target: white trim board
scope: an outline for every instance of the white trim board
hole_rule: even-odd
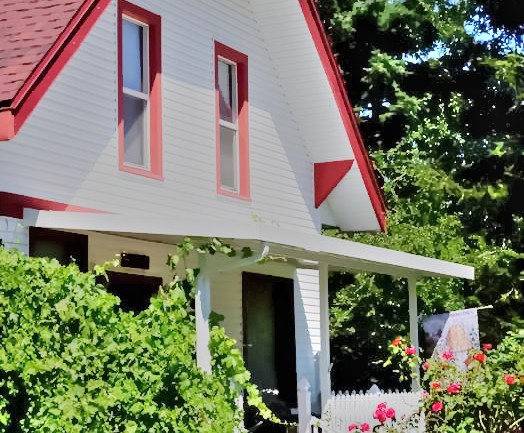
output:
[[[332,269],[378,273],[402,277],[450,277],[468,279],[474,279],[474,267],[445,261],[316,234],[306,234],[273,226],[256,223],[238,223],[215,219],[194,219],[151,217],[137,217],[112,214],[102,214],[52,211],[38,211],[27,208],[24,212],[24,224],[28,226],[70,230],[86,230],[112,233],[144,240],[175,244],[184,236],[203,238],[214,237],[249,242],[255,241],[268,243],[272,253],[299,260],[327,263]]]

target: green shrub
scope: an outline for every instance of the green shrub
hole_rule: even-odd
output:
[[[219,326],[215,325],[211,329],[212,374],[207,374],[197,367],[195,347],[196,335],[194,315],[189,302],[187,289],[193,285],[195,279],[177,278],[152,299],[150,307],[139,314],[127,313],[118,308],[119,300],[96,284],[94,275],[81,273],[75,265],[63,267],[56,260],[29,258],[16,251],[8,251],[0,246],[0,432],[68,432],[172,432],[231,433],[243,418],[237,399],[247,387],[249,402],[259,406],[268,415],[254,386],[248,383],[249,375],[244,366],[241,354]]]

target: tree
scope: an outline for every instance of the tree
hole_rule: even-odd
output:
[[[423,315],[464,307],[474,307],[492,304],[494,308],[481,314],[481,331],[485,339],[499,342],[507,330],[522,327],[522,283],[524,227],[524,58],[523,54],[524,14],[515,1],[447,0],[320,0],[320,10],[345,77],[350,98],[355,104],[361,120],[360,127],[384,185],[384,192],[389,209],[387,233],[378,235],[329,233],[384,247],[475,265],[477,279],[472,282],[430,279],[419,284],[419,309]],[[367,386],[379,379],[384,386],[394,385],[374,362],[386,356],[387,340],[407,333],[407,290],[405,282],[387,277],[362,275],[337,275],[332,278],[332,341],[336,387]]]

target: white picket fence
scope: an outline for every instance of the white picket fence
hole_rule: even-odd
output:
[[[372,428],[380,423],[372,417],[379,403],[384,403],[395,410],[397,421],[413,415],[420,406],[420,392],[402,392],[396,391],[382,392],[375,385],[367,392],[345,392],[333,393],[326,404],[320,420],[313,418],[310,411],[311,405],[309,391],[309,383],[303,379],[298,386],[299,410],[299,433],[319,432],[317,427],[321,427],[323,433],[346,433],[350,424],[368,423]],[[421,433],[425,432],[423,419],[421,418],[419,428],[413,429],[411,433]]]
[[[363,393],[362,391],[358,393],[354,392],[350,393],[348,392],[333,394],[327,403],[324,411],[322,415],[322,424],[328,427],[329,431],[333,433],[344,433],[348,431],[348,426],[352,424],[368,423],[372,428],[380,423],[372,417],[379,403],[386,403],[388,408],[390,407],[395,410],[397,420],[409,417],[417,411],[420,401],[420,392],[401,392],[397,391],[389,392]]]

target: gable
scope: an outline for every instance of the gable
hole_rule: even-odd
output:
[[[345,87],[316,10],[313,0],[258,0],[251,3],[257,17],[267,49],[283,87],[283,91],[296,119],[311,163],[336,166],[341,162],[354,161],[350,168],[339,175],[322,178],[322,200],[317,202],[323,215],[322,222],[339,226],[350,231],[385,229],[385,209],[371,165],[361,139],[354,114],[347,98]],[[8,60],[4,67],[12,70],[0,110],[0,139],[10,139],[16,134],[47,89],[79,46],[110,0],[40,0],[32,3],[31,15],[26,2],[16,2],[17,9],[8,13],[15,14],[13,29],[17,26],[24,37],[10,38],[8,42],[0,42],[0,48]],[[33,26],[44,28],[57,17],[56,25],[44,39],[37,30],[26,29],[22,16],[31,16]],[[23,46],[34,42],[37,55],[31,58]],[[35,3],[50,6],[44,14],[34,14]],[[6,52],[21,52],[13,61]],[[0,4],[6,3],[10,0],[0,0]]]

